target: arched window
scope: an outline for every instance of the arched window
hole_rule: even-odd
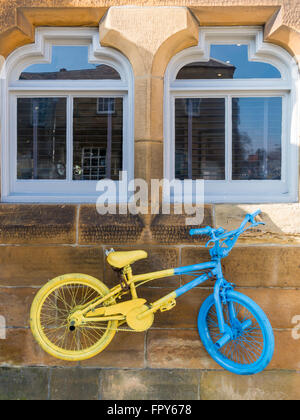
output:
[[[126,171],[129,179],[133,179],[133,78],[131,68],[126,58],[116,51],[99,45],[99,34],[97,30],[82,28],[71,29],[65,28],[37,28],[35,44],[19,48],[8,58],[6,68],[6,83],[3,102],[6,114],[6,126],[3,138],[2,167],[2,193],[3,201],[88,202],[95,202],[97,195],[96,186],[98,181],[105,178],[118,182],[122,171]]]
[[[292,57],[282,48],[263,42],[262,30],[258,28],[202,28],[200,32],[200,41],[198,46],[182,51],[171,60],[166,73],[165,86],[165,177],[169,179],[203,179],[205,183],[205,202],[246,202],[297,201],[297,195],[297,94],[296,83],[298,76],[297,66]]]

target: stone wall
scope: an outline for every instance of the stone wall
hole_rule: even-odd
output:
[[[0,267],[0,309],[7,318],[7,340],[0,340],[0,365],[5,366],[1,371],[0,398],[11,397],[69,398],[81,396],[85,398],[162,398],[189,399],[206,398],[299,398],[300,341],[292,339],[292,317],[300,312],[300,289],[299,262],[300,258],[299,233],[286,225],[284,234],[277,229],[281,216],[280,206],[267,206],[262,219],[269,223],[265,233],[247,234],[224,262],[224,270],[227,280],[237,283],[238,289],[256,301],[267,313],[275,330],[276,348],[274,358],[266,371],[254,377],[237,377],[224,371],[207,355],[198,336],[196,321],[201,304],[211,291],[212,284],[206,284],[181,297],[172,311],[157,314],[153,327],[146,333],[119,332],[106,350],[92,359],[79,363],[70,363],[57,360],[44,353],[34,341],[29,328],[29,311],[32,300],[39,287],[52,278],[62,273],[79,272],[89,274],[103,280],[110,286],[116,284],[115,274],[105,261],[104,250],[113,246],[117,249],[146,249],[150,258],[134,264],[134,273],[157,270],[204,261],[209,257],[203,243],[198,244],[182,235],[181,223],[168,220],[159,225],[169,232],[167,244],[165,236],[152,235],[153,225],[138,217],[112,220],[97,214],[93,205],[0,205]],[[238,206],[230,217],[225,206],[206,206],[204,224],[237,226],[244,214],[256,206]],[[139,295],[152,301],[185,283],[188,279],[183,276],[153,282],[139,290]],[[289,220],[293,219],[299,230],[299,212],[291,205],[289,209]],[[175,382],[181,384],[180,390],[175,387]],[[68,395],[64,385],[68,381]],[[69,368],[63,374],[62,367]],[[29,381],[31,388],[25,386]]]
[[[224,271],[227,279],[237,284],[238,289],[255,300],[267,312],[275,332],[276,348],[274,357],[266,371],[253,377],[238,377],[224,371],[207,355],[198,336],[196,321],[201,304],[211,291],[211,283],[200,287],[180,298],[172,311],[157,315],[153,327],[146,333],[119,332],[106,350],[92,359],[76,364],[56,360],[44,353],[34,341],[29,328],[29,311],[32,300],[39,287],[52,278],[63,273],[81,272],[100,278],[110,286],[116,283],[114,274],[105,262],[104,251],[112,246],[116,249],[146,249],[150,258],[134,265],[134,272],[139,273],[201,262],[209,257],[204,245],[189,237],[182,217],[99,216],[93,205],[19,205],[0,204],[0,314],[7,316],[7,340],[0,340],[0,398],[41,399],[77,398],[94,399],[218,399],[294,399],[300,399],[300,341],[292,339],[292,318],[300,313],[300,216],[298,204],[242,205],[206,205],[204,225],[237,227],[246,213],[261,207],[266,227],[244,236],[224,263]],[[300,53],[299,30],[299,1],[273,0],[191,1],[185,0],[158,2],[87,0],[79,2],[73,0],[53,1],[14,0],[0,3],[0,53],[2,60],[17,47],[33,41],[35,26],[99,26],[101,44],[120,49],[130,60],[135,74],[135,174],[147,180],[162,177],[163,136],[162,113],[164,72],[170,58],[180,50],[198,44],[198,25],[265,25],[265,40],[281,45],[297,58]],[[157,281],[141,289],[138,293],[151,301],[186,282],[186,278],[176,277]],[[112,5],[168,5],[167,9],[147,8],[108,8]],[[168,23],[162,27],[162,13],[168,14]]]

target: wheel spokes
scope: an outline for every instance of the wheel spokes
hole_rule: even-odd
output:
[[[91,323],[77,326],[74,331],[70,331],[70,318],[77,308],[87,304],[91,301],[103,297],[96,290],[89,286],[76,283],[71,283],[59,287],[50,293],[46,298],[42,306],[39,319],[41,328],[44,334],[49,341],[57,347],[65,351],[78,352],[91,348],[101,339],[107,330],[110,321],[103,322]]]
[[[224,345],[219,351],[222,355],[224,357],[238,364],[243,364],[243,365],[256,363],[259,360],[263,353],[264,347],[264,338],[261,328],[253,314],[244,306],[236,302],[229,302],[233,306],[229,311],[229,304],[223,305],[223,310],[224,320],[227,325],[230,326],[235,333],[235,338]],[[215,305],[213,305],[207,315],[207,324],[210,336],[214,344],[222,337],[219,328],[218,320]],[[251,320],[251,326],[241,331],[241,325],[245,322]]]

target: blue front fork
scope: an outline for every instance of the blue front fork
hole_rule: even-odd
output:
[[[222,336],[215,345],[219,350],[230,341],[238,337],[243,331],[251,326],[251,321],[239,322],[236,316],[235,310],[233,302],[227,302],[227,294],[233,290],[234,286],[226,281],[223,276],[221,262],[221,258],[214,258],[212,262],[178,268],[174,269],[174,274],[177,275],[187,274],[192,271],[203,270],[211,270],[209,274],[204,274],[175,290],[176,298],[184,294],[193,288],[196,287],[205,282],[210,278],[216,277],[217,279],[214,289],[214,298],[216,309],[219,328],[220,333]],[[229,321],[231,325],[228,325],[225,321],[223,307],[223,305],[228,304]]]
[[[233,303],[232,301],[228,302],[227,299],[227,294],[234,289],[234,285],[227,282],[224,278],[222,272],[220,260],[217,266],[217,280],[214,289],[214,298],[217,315],[220,334],[223,336],[214,344],[219,350],[224,346],[230,341],[236,338],[245,330],[249,328],[252,324],[251,320],[247,320],[242,323],[238,321]],[[224,318],[223,305],[228,304],[228,310],[229,320],[231,326],[226,323]]]

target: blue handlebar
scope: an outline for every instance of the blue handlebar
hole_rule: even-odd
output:
[[[259,209],[251,215],[254,219],[257,215],[261,214],[261,210]]]
[[[261,211],[259,208],[257,211],[251,214],[247,214],[245,218],[240,227],[241,231],[250,221],[253,225],[257,223],[255,220],[255,217],[259,215],[261,212]]]
[[[208,226],[206,228],[192,229],[191,229],[189,233],[193,236],[194,235],[210,235],[212,231],[212,228]]]
[[[246,214],[245,218],[239,228],[231,232],[229,232],[224,235],[225,237],[229,237],[232,235],[240,234],[244,232],[244,228],[250,221],[253,226],[253,227],[263,223],[255,221],[255,217],[261,213],[260,209],[257,210],[257,211],[251,214]],[[226,231],[222,228],[214,229],[209,226],[208,226],[204,228],[195,229],[191,229],[189,233],[193,236],[194,235],[204,235],[211,236],[214,238],[213,240],[219,239],[217,235],[223,235]]]
[[[210,247],[210,243],[214,245],[211,247],[210,252],[213,257],[223,258],[227,256],[235,244],[241,234],[247,230],[251,228],[255,227],[259,225],[264,225],[265,223],[256,221],[255,217],[261,213],[261,210],[257,210],[257,211],[251,214],[247,214],[241,224],[239,228],[228,232],[222,228],[214,229],[208,226],[204,228],[190,230],[190,235],[206,235],[212,238],[207,242],[206,247]]]

